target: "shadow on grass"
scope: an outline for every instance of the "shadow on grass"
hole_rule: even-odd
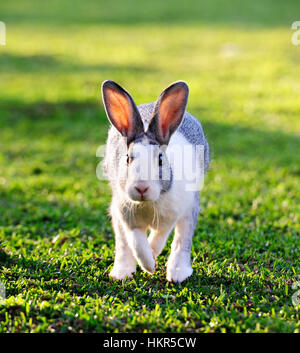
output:
[[[16,126],[20,123],[27,121],[33,124],[38,120],[49,122],[57,120],[58,121],[71,117],[75,121],[80,120],[87,115],[97,115],[102,109],[100,98],[100,83],[99,86],[99,102],[91,101],[74,101],[70,100],[53,103],[46,101],[40,101],[30,104],[18,101],[0,101],[0,108],[7,117],[5,124],[8,126]],[[105,111],[101,111],[102,116]]]
[[[0,226],[5,228],[5,237],[11,237],[16,229],[29,239],[37,239],[44,238],[50,240],[54,237],[61,231],[69,231],[75,228],[80,228],[80,232],[82,236],[92,236],[102,240],[107,240],[112,238],[110,220],[107,214],[108,203],[104,200],[100,201],[96,206],[83,206],[80,201],[74,202],[69,202],[58,199],[59,200],[48,201],[43,193],[36,191],[34,195],[28,196],[26,193],[26,186],[24,190],[15,186],[13,190],[7,190],[0,188],[0,199],[1,221]],[[95,182],[95,198],[99,192],[97,188],[97,184]],[[55,193],[60,194],[57,188]],[[64,240],[68,240],[67,236]],[[63,189],[60,190],[63,194]],[[105,193],[105,190],[100,191]]]
[[[266,131],[250,127],[246,127],[235,124],[236,125],[220,124],[222,123],[205,122],[204,127],[211,146],[212,154],[215,158],[229,162],[235,160],[243,164],[243,168],[247,169],[252,168],[250,162],[256,162],[258,169],[262,162],[272,168],[281,167],[287,167],[290,173],[294,175],[300,175],[300,154],[294,152],[300,149],[300,137],[282,132],[278,131]]]
[[[92,65],[69,61],[65,58],[57,56],[44,54],[32,55],[23,55],[8,53],[2,53],[0,56],[0,72],[7,73],[13,73],[22,72],[31,74],[44,72],[62,73],[72,73],[96,71],[103,73],[108,73],[112,76],[116,71],[118,74],[125,72],[133,75],[138,73],[147,74],[157,71],[154,67],[147,66],[149,67],[135,65],[125,66],[109,64],[99,65]]]
[[[9,158],[14,155],[9,146],[17,145],[20,140],[26,140],[38,143],[46,139],[55,141],[53,147],[62,143],[82,143],[86,142],[99,145],[105,142],[107,131],[110,125],[105,113],[101,102],[100,85],[99,83],[99,101],[64,101],[53,103],[46,101],[41,101],[30,104],[18,101],[0,101],[0,109],[1,115],[0,128],[3,134],[7,133],[12,138],[7,140],[3,153],[7,153]],[[96,151],[91,152],[95,155]],[[4,136],[1,140],[4,141]]]

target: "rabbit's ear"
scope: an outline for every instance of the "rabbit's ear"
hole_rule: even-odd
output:
[[[182,81],[177,81],[169,86],[162,92],[157,101],[153,113],[153,117],[149,125],[148,131],[154,134],[157,141],[162,145],[166,145],[169,141],[171,136],[179,126],[181,122],[184,115],[187,103],[189,91],[188,85]]]
[[[131,96],[123,88],[113,81],[108,80],[103,82],[102,87],[102,96],[105,109],[109,120],[117,129],[123,136],[127,138],[127,145],[139,134],[144,131],[143,123],[137,108]]]

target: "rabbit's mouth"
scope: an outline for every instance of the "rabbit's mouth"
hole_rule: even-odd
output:
[[[139,202],[154,201],[153,199],[152,201],[151,197],[150,199],[148,195],[144,195],[137,194],[133,195],[130,195],[130,198],[134,201]]]
[[[155,185],[151,185],[144,183],[138,183],[134,185],[133,185],[129,188],[128,193],[129,197],[134,201],[141,202],[151,201],[155,201],[159,198],[160,192],[159,188]]]

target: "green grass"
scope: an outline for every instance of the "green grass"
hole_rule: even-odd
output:
[[[292,284],[299,273],[300,195],[300,89],[299,72],[300,48],[291,44],[291,22],[300,19],[299,1],[226,1],[204,2],[186,0],[183,7],[180,1],[151,1],[151,5],[136,1],[117,1],[115,7],[106,1],[49,1],[41,3],[32,0],[14,1],[0,3],[0,19],[7,25],[7,45],[0,49],[0,279],[6,286],[6,301],[0,305],[0,332],[155,332],[300,332],[299,310],[292,303]],[[129,90],[138,104],[155,100],[164,87],[175,80],[182,79],[190,85],[189,111],[201,120],[211,146],[212,160],[201,197],[203,211],[199,218],[192,251],[194,274],[183,284],[168,284],[165,278],[165,267],[170,247],[170,241],[158,260],[157,271],[153,277],[138,270],[134,279],[116,283],[107,277],[114,260],[114,238],[107,212],[111,193],[106,182],[97,180],[95,171],[99,160],[96,156],[97,147],[105,142],[108,123],[100,99],[100,83],[106,79],[113,79]]]

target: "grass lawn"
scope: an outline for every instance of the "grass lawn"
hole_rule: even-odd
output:
[[[0,278],[6,288],[6,301],[0,303],[0,332],[300,332],[299,309],[292,304],[293,283],[300,272],[300,79],[300,46],[291,45],[291,23],[300,19],[300,2],[291,0],[216,1],[164,1],[152,0],[148,3],[135,0],[117,1],[57,1],[12,0],[0,2],[0,20],[7,24],[7,45],[0,47]],[[102,160],[96,157],[97,147],[104,144],[109,125],[100,98],[100,85],[104,79],[112,79],[124,86],[133,96],[137,104],[153,101],[168,84],[179,79],[185,80],[190,86],[189,111],[200,119],[211,146],[212,161],[201,196],[202,209],[194,239],[192,254],[194,272],[191,278],[181,284],[167,284],[165,266],[170,249],[171,238],[159,259],[156,275],[150,276],[139,269],[132,280],[114,281],[107,277],[114,260],[114,238],[107,212],[111,193],[107,182],[96,179],[96,166]]]

